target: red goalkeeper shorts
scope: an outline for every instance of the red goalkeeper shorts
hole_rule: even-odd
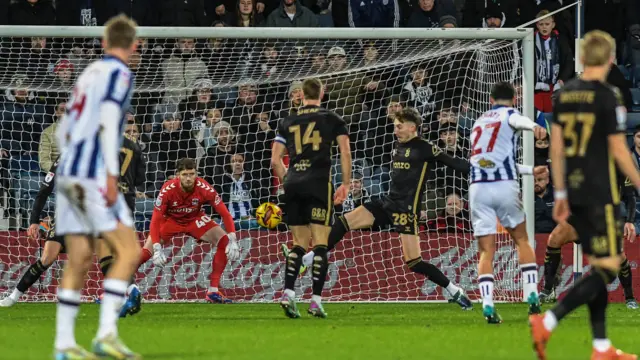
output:
[[[201,241],[202,236],[210,230],[220,225],[203,213],[202,213],[197,217],[184,224],[180,224],[171,218],[167,218],[160,231],[160,238],[169,241],[174,236],[182,234],[186,234],[194,238],[199,241]]]

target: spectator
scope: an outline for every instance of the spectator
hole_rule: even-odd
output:
[[[269,194],[268,188],[261,186],[260,182],[252,178],[251,173],[246,171],[245,167],[244,154],[237,153],[230,156],[230,162],[228,166],[225,166],[225,172],[221,179],[221,183],[216,184],[217,191],[221,194],[223,202],[226,204],[234,220],[237,229],[257,229],[258,225],[255,219],[255,209],[263,202],[268,200]]]
[[[296,114],[297,110],[302,104],[302,95],[303,97],[302,88],[302,81],[298,80],[294,80],[291,84],[288,91],[288,99],[285,103],[285,106],[279,111],[278,119],[283,119],[288,116]]]
[[[39,156],[39,161],[40,167],[43,172],[49,172],[55,160],[60,154],[55,135],[59,122],[65,114],[66,108],[66,102],[62,101],[56,107],[53,119],[53,123],[43,130],[38,150]]]
[[[378,125],[368,131],[365,143],[367,149],[371,149],[366,158],[372,163],[373,177],[378,180],[383,190],[387,192],[390,180],[389,174],[391,167],[391,155],[395,141],[394,130],[394,124],[395,114],[403,109],[405,105],[404,100],[398,95],[392,95],[388,100],[386,108],[382,108],[375,111],[373,117]]]
[[[52,0],[20,0],[10,5],[9,21],[11,25],[55,25],[56,20],[55,10],[51,1]]]
[[[215,109],[216,105],[212,98],[212,93],[213,83],[208,78],[204,78],[194,81],[192,94],[186,99],[181,102],[178,107],[178,111],[182,114],[183,124],[183,129],[187,130],[192,132],[192,137],[196,138],[206,120],[207,114],[210,109]]]
[[[397,0],[348,0],[348,17],[350,27],[399,27],[400,21],[400,9]]]
[[[269,184],[271,176],[271,164],[270,166],[272,142],[275,138],[275,133],[276,123],[271,121],[271,111],[264,110],[263,112],[257,113],[252,116],[252,121],[248,126],[246,134],[244,138],[245,151],[252,155],[252,160],[247,168],[251,173],[254,179],[259,180],[265,188],[269,188]]]
[[[639,125],[634,128],[633,135],[633,145],[631,149],[632,154],[633,154],[637,164],[640,164],[640,125]]]
[[[4,69],[16,68],[12,71],[18,70],[30,75],[32,79],[41,82],[47,82],[54,71],[54,67],[58,56],[48,47],[49,43],[45,37],[32,37],[30,43],[31,47],[27,48],[12,49],[9,55],[7,63],[3,64]],[[15,66],[16,62],[20,65]]]
[[[312,48],[309,54],[310,61],[311,63],[309,71],[310,75],[314,75],[324,73],[327,67],[327,63],[325,53],[327,52],[320,47],[316,46],[317,47]]]
[[[625,107],[630,111],[633,105],[633,100],[631,90],[632,84],[626,79],[625,79],[624,75],[615,63],[617,63],[614,60],[614,65],[611,67],[606,79],[607,83],[614,86],[618,88],[623,98]]]
[[[335,206],[335,214],[336,218],[354,210],[356,208],[370,201],[370,196],[366,188],[364,188],[363,180],[363,176],[362,172],[358,170],[354,170],[352,173],[352,178],[350,186],[350,191],[347,197],[342,204]]]
[[[535,197],[535,202],[534,206],[535,214],[535,234],[539,233],[548,234],[552,232],[556,225],[556,224],[552,217],[552,212],[554,204],[554,200],[553,189],[549,182],[549,174],[547,174],[535,176],[535,183],[534,187]]]
[[[217,141],[216,137],[213,136],[213,129],[215,125],[221,121],[222,117],[222,111],[217,108],[208,110],[206,117],[206,121],[200,129],[197,138],[198,143],[202,146],[205,152],[211,147],[216,145]]]
[[[238,153],[246,154],[243,147],[236,142],[236,136],[235,132],[229,123],[225,121],[219,121],[213,128],[213,135],[216,140],[216,146],[208,148],[204,161],[204,166],[201,164],[200,174],[203,174],[205,179],[211,184],[220,184],[222,181],[222,177],[225,172],[224,168],[225,164],[229,164],[231,155]],[[244,161],[251,161],[248,158]]]
[[[362,51],[362,63],[361,67],[366,68],[374,68],[363,73],[364,77],[370,81],[365,87],[366,91],[365,96],[365,104],[367,108],[371,110],[380,108],[383,104],[383,99],[386,99],[388,91],[386,83],[389,81],[395,81],[395,74],[392,70],[391,75],[388,68],[380,68],[376,66],[383,60],[385,60],[385,56],[380,57],[379,45],[373,41],[368,41],[363,44]],[[362,125],[359,129],[366,131],[367,127]],[[393,77],[393,80],[388,79]]]
[[[218,20],[222,20],[236,9],[237,12],[237,0],[215,0],[213,1],[205,1],[205,9],[207,14]],[[262,16],[265,14],[268,14],[275,9],[273,5],[274,1],[266,1],[263,0],[255,2],[255,8],[256,12]],[[270,5],[267,9],[266,5]]]
[[[55,76],[53,87],[58,89],[63,90],[69,93],[74,83],[74,66],[69,60],[63,59],[59,59],[56,63],[53,71]]]
[[[212,19],[208,15],[204,7],[203,1],[199,0],[156,0],[159,11],[159,20],[160,26],[178,26],[189,27],[208,26],[212,23]]]
[[[0,25],[8,25],[10,24],[9,20],[9,16],[10,6],[11,0],[0,0]]]
[[[308,8],[297,2],[297,0],[281,0],[280,6],[275,10],[269,14],[266,20],[265,26],[270,27],[318,27],[318,20],[316,15]]]
[[[407,21],[407,27],[414,28],[426,28],[449,27],[457,27],[456,12],[455,6],[451,0],[418,0],[418,6],[413,8],[413,10]]]
[[[561,88],[565,81],[569,80],[573,73],[573,67],[572,54],[569,45],[559,35],[555,28],[554,18],[551,16],[537,22],[535,36],[535,56],[536,64],[535,68],[536,78],[534,103],[536,108],[544,112],[552,112],[552,101],[551,97],[554,90]],[[540,12],[537,17],[546,16],[549,12],[545,10]]]
[[[524,24],[534,20],[539,12],[546,10],[549,12],[554,12],[562,7],[562,1],[556,0],[518,0],[519,20],[519,24]],[[574,29],[575,9],[572,7],[554,15],[556,24],[556,28],[561,36],[571,45],[575,36]]]
[[[457,122],[442,122],[439,131],[439,136],[438,145],[442,150],[451,156],[459,158],[467,159],[469,146],[464,146],[468,144],[465,138],[459,134]],[[447,166],[438,165],[435,167],[436,177],[436,188],[444,191],[441,193],[448,194],[455,192],[461,195],[465,195],[468,191],[469,184],[467,177]],[[446,112],[453,110],[447,109]]]
[[[516,27],[519,23],[517,13],[517,1],[513,0],[466,0],[463,11],[462,26],[470,28],[483,27],[497,28],[504,27]]]
[[[403,88],[403,97],[407,99],[407,105],[416,109],[424,118],[434,110],[435,106],[435,98],[434,89],[429,80],[429,75],[426,63],[421,63],[414,66],[410,71],[410,79]]]
[[[167,113],[164,117],[162,125],[162,131],[153,134],[149,146],[151,152],[157,153],[158,162],[158,166],[161,171],[164,170],[165,178],[168,178],[175,173],[175,165],[177,160],[184,157],[195,158],[196,154],[196,146],[195,142],[191,137],[190,131],[183,128],[181,115],[177,113],[175,114]]]
[[[172,103],[177,104],[191,94],[191,88],[196,79],[207,77],[207,67],[195,51],[195,43],[194,39],[183,38],[177,40],[178,43],[170,57],[163,64],[164,86],[168,89],[165,93],[165,103]]]
[[[549,165],[549,138],[545,137],[544,139],[536,139],[534,149],[534,162],[535,166]]]
[[[456,193],[452,193],[447,196],[446,197],[444,209],[435,221],[429,221],[427,225],[430,231],[438,231],[455,232],[462,231],[464,232],[471,231],[471,227],[469,219],[469,214],[468,205],[460,195]],[[420,212],[423,219],[425,216],[424,212]]]
[[[374,82],[358,73],[349,73],[347,74],[338,74],[330,76],[325,80],[326,84],[326,95],[329,101],[328,108],[336,112],[343,117],[347,124],[358,124],[359,118],[363,111],[363,105],[366,92],[372,91],[376,91],[378,83]],[[333,46],[328,53],[328,70],[333,73],[338,73],[345,69],[347,65],[347,59],[345,49],[339,46]],[[351,133],[352,136],[357,134]]]
[[[256,27],[261,26],[264,20],[262,13],[258,12],[255,0],[237,0],[235,8],[235,13],[231,12],[226,12],[223,18],[225,23],[233,27]]]
[[[15,154],[31,155],[37,152],[41,134],[46,123],[45,110],[44,106],[37,103],[33,92],[30,91],[27,84],[28,79],[26,75],[19,74],[14,76],[12,83],[12,87],[6,90],[5,100],[0,107],[0,132],[2,140],[10,140],[10,151]]]

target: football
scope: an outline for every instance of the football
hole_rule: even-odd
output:
[[[256,218],[259,225],[266,228],[272,229],[276,227],[280,223],[282,219],[282,210],[275,203],[267,202],[260,205],[256,211]]]

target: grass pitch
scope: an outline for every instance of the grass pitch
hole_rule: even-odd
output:
[[[120,320],[120,333],[127,344],[148,359],[293,359],[345,360],[398,359],[507,359],[511,360],[534,359],[527,322],[526,306],[522,304],[498,304],[498,310],[505,322],[500,325],[487,325],[482,316],[479,305],[472,311],[466,312],[451,304],[336,304],[326,303],[329,319],[319,319],[306,316],[294,320],[286,318],[277,304],[244,304],[222,305],[198,304],[145,304],[140,314]],[[53,332],[55,325],[55,304],[20,304],[8,309],[0,309],[0,359],[52,359]],[[591,351],[591,338],[586,307],[581,309],[564,320],[552,337],[548,350],[549,359],[588,359]],[[640,353],[640,311],[627,310],[621,303],[609,306],[609,335],[616,346],[633,353]],[[99,306],[92,304],[82,304],[76,330],[78,343],[88,348],[97,328]],[[299,304],[301,312],[306,312],[308,304]]]

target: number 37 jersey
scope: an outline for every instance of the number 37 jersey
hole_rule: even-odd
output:
[[[297,114],[287,117],[280,122],[275,140],[286,146],[290,161],[286,182],[293,183],[312,181],[316,184],[320,182],[325,183],[329,181],[334,143],[338,136],[348,134],[345,122],[336,114],[328,110],[315,106],[304,106],[298,110]]]
[[[519,131],[516,125],[518,118],[523,116],[517,110],[511,107],[497,105],[478,118],[473,126],[471,136],[472,149],[470,153],[471,175],[471,183],[516,180],[518,175],[516,164],[516,151],[519,138]]]

